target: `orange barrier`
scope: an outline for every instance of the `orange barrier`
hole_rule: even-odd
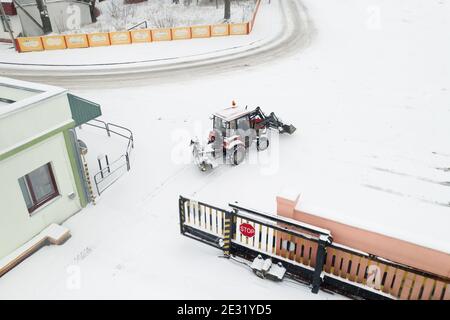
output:
[[[23,52],[40,51],[44,50],[44,48],[42,42],[41,37],[29,37],[25,38],[21,37],[22,38],[17,38],[17,42],[19,50],[19,52]]]
[[[244,35],[248,34],[252,31],[261,0],[258,0],[250,22],[231,24],[224,24],[184,27],[153,29],[142,29],[127,31],[109,32],[103,32],[87,34],[76,34],[35,37],[20,37],[16,39],[18,50],[20,52],[25,52],[49,50],[94,47],[115,45],[137,43],[148,43],[154,41],[164,41],[225,36],[234,35]]]
[[[172,40],[178,40],[191,39],[192,37],[191,32],[191,28],[189,27],[180,27],[178,28],[172,28]]]
[[[243,23],[239,24],[230,24],[229,27],[229,34],[232,35],[245,35],[249,33],[248,31],[249,29],[249,23]]]
[[[155,29],[151,31],[152,33],[152,37],[153,41],[168,41],[172,40],[172,36],[171,29]]]
[[[131,43],[131,39],[130,32],[126,31],[122,32],[110,32],[109,35],[110,41],[112,46],[113,45],[129,44]]]
[[[151,30],[145,29],[141,29],[139,30],[134,30],[130,31],[132,43],[143,43],[150,42],[152,41]]]
[[[103,33],[97,33],[87,34],[89,45],[91,47],[106,46],[110,45],[110,43],[109,34],[105,32]]]
[[[89,47],[89,45],[86,34],[74,34],[72,35],[65,35],[65,41],[68,49],[69,48],[85,48]]]
[[[64,36],[61,36],[58,35],[54,36],[49,36],[41,37],[42,43],[45,50],[52,50],[65,49],[67,48]]]
[[[229,25],[227,24],[220,24],[218,25],[212,25],[211,28],[211,36],[215,37],[218,36],[226,36],[230,34],[229,31]]]
[[[191,30],[192,38],[206,38],[211,37],[211,27],[209,26],[193,26],[195,27],[191,27]]]

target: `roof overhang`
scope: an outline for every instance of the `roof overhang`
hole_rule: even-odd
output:
[[[78,126],[102,115],[100,105],[96,103],[90,101],[74,95],[70,93],[67,94],[68,97],[70,108],[72,115],[72,117],[75,122],[76,126]]]
[[[29,108],[36,104],[57,96],[63,95],[67,95],[72,118],[74,121],[76,126],[80,125],[100,116],[101,116],[101,109],[99,104],[90,101],[72,94],[63,88],[13,79],[10,78],[0,77],[0,89],[3,87],[21,91],[27,94],[23,98],[17,101],[13,101],[8,96],[2,97],[1,90],[0,91],[0,97],[4,100],[0,110],[0,119]]]

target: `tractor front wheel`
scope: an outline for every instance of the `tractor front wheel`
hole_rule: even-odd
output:
[[[258,151],[262,151],[266,150],[269,146],[269,139],[267,137],[263,136],[262,136],[258,138],[257,143],[257,149]]]
[[[233,163],[234,165],[238,165],[243,162],[243,161],[245,157],[245,147],[241,145],[239,145],[234,147],[233,158]]]

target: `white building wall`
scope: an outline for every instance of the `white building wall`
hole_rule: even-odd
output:
[[[52,223],[60,223],[81,209],[80,201],[77,193],[63,134],[59,133],[0,162],[0,259],[26,242]],[[36,210],[30,217],[17,179],[49,162],[51,163],[58,189],[60,195]],[[68,198],[70,193],[76,193],[73,199]]]
[[[46,100],[38,101],[33,104],[27,105],[30,99],[34,99],[36,97],[31,97],[15,103],[23,104],[27,106],[12,113],[8,113],[6,117],[0,117],[0,154],[18,146],[46,133],[50,131],[58,128],[72,121],[69,103],[66,93],[64,93],[48,98]]]
[[[67,25],[73,23],[74,18],[78,19],[80,26],[92,23],[89,4],[75,1],[62,0],[60,1],[46,1],[47,9],[50,17],[52,28],[54,33],[62,33],[70,30]],[[42,31],[23,11],[23,10],[17,7],[17,12],[22,24],[23,32],[25,36],[37,36],[44,35]],[[32,17],[42,25],[42,24],[38,9],[36,4],[22,6]],[[68,6],[74,6],[78,8],[74,10]],[[73,16],[79,14],[79,18]]]
[[[17,38],[20,34],[22,32],[22,28],[19,16],[17,15],[13,15],[15,16],[9,16],[10,21],[10,25],[12,29],[14,37]],[[1,27],[0,25],[0,39],[5,40],[11,40],[11,38],[9,32],[4,30],[2,25]]]

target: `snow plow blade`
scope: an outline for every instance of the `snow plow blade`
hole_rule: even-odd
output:
[[[292,134],[296,131],[296,127],[295,127],[292,125],[283,125],[281,131],[280,129],[280,133],[285,133]]]

